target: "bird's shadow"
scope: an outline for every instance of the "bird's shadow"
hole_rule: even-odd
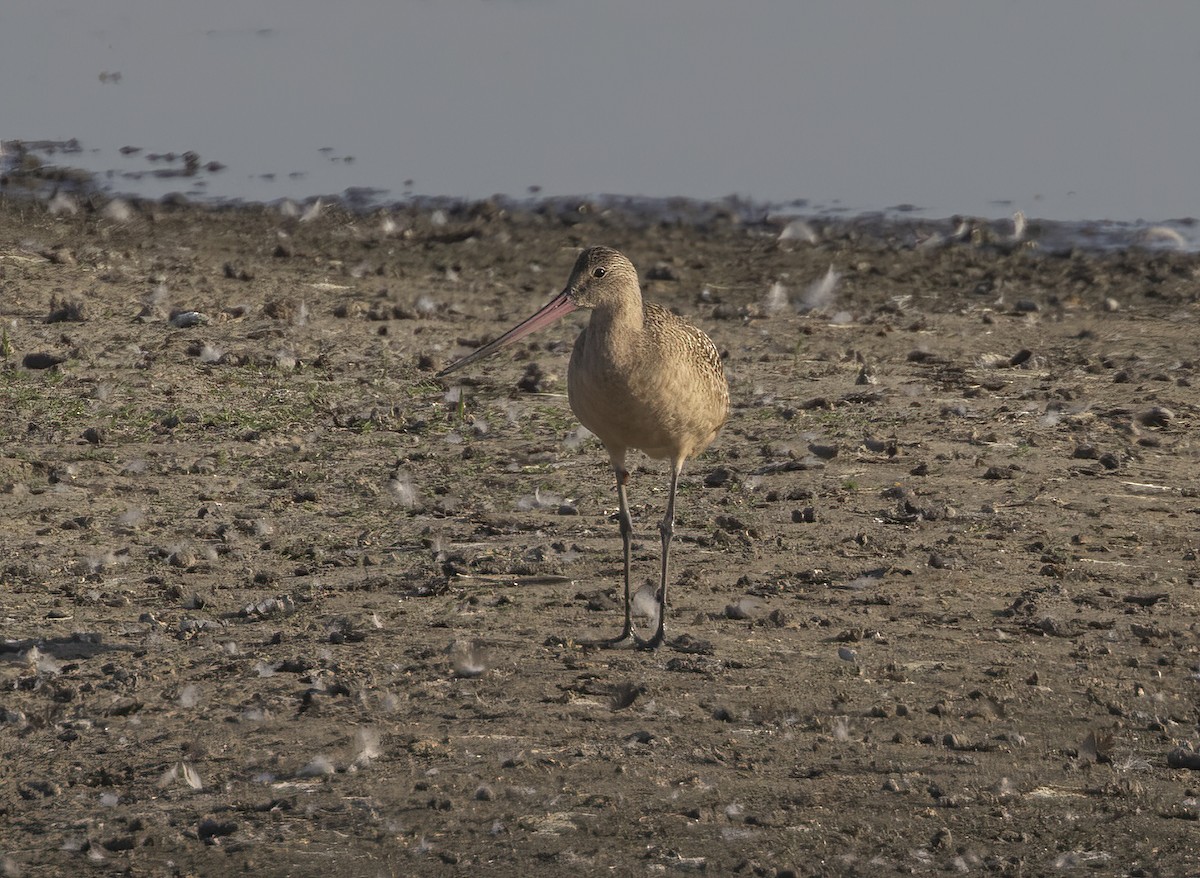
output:
[[[23,657],[28,650],[35,647],[41,652],[58,660],[86,660],[102,654],[125,651],[131,651],[136,648],[130,645],[105,643],[102,636],[97,633],[77,633],[67,636],[52,638],[26,638],[0,641],[0,659],[12,662],[23,661]]]

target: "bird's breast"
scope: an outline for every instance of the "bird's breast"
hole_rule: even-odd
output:
[[[580,422],[610,449],[638,448],[653,458],[688,457],[698,453],[712,441],[728,413],[728,389],[715,349],[705,335],[685,324],[698,338],[689,335],[674,339],[678,344],[664,343],[651,334],[636,338],[607,338],[586,328],[575,343],[568,372],[568,389],[571,408]]]

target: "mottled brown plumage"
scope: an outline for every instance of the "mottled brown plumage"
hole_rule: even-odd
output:
[[[492,342],[438,373],[443,376],[482,358],[578,308],[591,309],[591,320],[575,341],[568,371],[569,402],[579,421],[600,439],[609,455],[616,476],[624,552],[625,618],[622,633],[606,645],[658,647],[664,638],[669,559],[678,479],[686,460],[702,452],[713,441],[728,417],[728,386],[718,352],[709,337],[687,321],[656,305],[643,303],[636,270],[626,257],[609,247],[593,247],[579,255],[565,289],[537,313]],[[662,549],[658,623],[654,637],[643,642],[632,631],[630,584],[632,526],[625,489],[629,474],[624,464],[628,450],[637,448],[653,458],[670,460],[671,468],[667,508],[660,526]]]

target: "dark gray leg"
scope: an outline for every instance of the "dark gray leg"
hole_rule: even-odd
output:
[[[658,595],[659,615],[656,633],[644,646],[650,648],[657,648],[664,642],[665,618],[667,611],[667,594],[669,571],[669,553],[673,532],[674,510],[678,479],[682,468],[683,460],[673,462],[666,511],[660,526],[662,541],[661,581]]]
[[[616,477],[619,506],[619,523],[623,544],[624,576],[624,623],[622,631],[617,637],[604,643],[608,648],[626,648],[634,646],[636,642],[632,628],[631,583],[631,549],[633,526],[627,503],[626,484],[630,475],[621,464],[614,462],[614,470]]]

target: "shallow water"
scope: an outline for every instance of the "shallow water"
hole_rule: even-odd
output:
[[[754,3],[749,7],[691,0],[599,4],[496,0],[458,3],[362,2],[335,8],[308,0],[161,6],[142,0],[61,1],[18,5],[0,13],[0,81],[5,82],[3,138],[79,140],[70,163],[99,172],[112,191],[271,201],[362,189],[386,199],[415,193],[469,198],[596,193],[713,199],[735,194],[756,204],[799,205],[811,215],[900,209],[901,215],[1007,217],[1019,209],[1032,218],[1150,223],[1200,214],[1200,176],[1193,173],[1200,121],[1190,83],[1200,81],[1200,6],[1182,1],[1141,7],[1073,0],[1049,6],[1027,2],[965,6],[940,2],[826,4]],[[188,149],[224,169],[176,177]]]

